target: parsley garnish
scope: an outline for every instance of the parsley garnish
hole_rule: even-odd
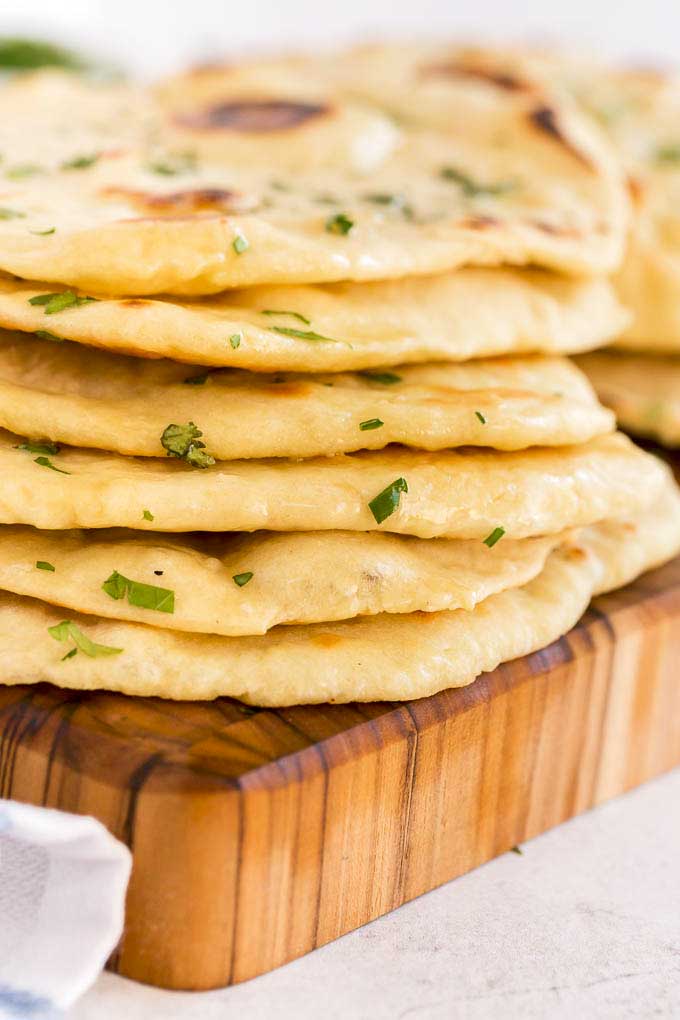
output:
[[[29,299],[28,303],[33,306],[44,306],[45,314],[53,314],[71,308],[79,307],[83,305],[95,302],[97,299],[87,296],[78,296],[73,290],[65,290],[67,291],[37,295]]]
[[[82,632],[79,627],[69,620],[64,620],[58,624],[47,628],[48,632],[52,638],[61,642],[72,640],[76,647],[65,655],[64,659],[73,657],[79,649],[86,655],[93,658],[118,654],[124,650],[95,643]]]
[[[359,375],[372,381],[385,385],[392,385],[402,381],[402,377],[394,373],[388,371],[384,372],[375,372],[368,370],[363,370],[358,372]]]
[[[326,221],[325,227],[327,231],[333,234],[347,236],[354,227],[354,221],[344,213],[340,213],[330,217]]]
[[[23,179],[41,173],[43,169],[39,166],[34,164],[23,164],[7,169],[5,172],[5,176],[10,179]]]
[[[480,411],[475,411],[475,414],[478,419],[482,424],[486,424],[487,419],[485,417]]]
[[[61,67],[71,70],[84,70],[86,66],[85,62],[78,56],[67,49],[44,42],[18,37],[11,37],[0,40],[0,68],[8,70],[26,70],[49,66]]]
[[[46,467],[54,471],[68,475],[71,473],[64,470],[56,467],[50,460],[47,456],[40,456],[36,458],[35,457],[34,462],[39,465]]]
[[[376,522],[380,524],[398,509],[400,504],[401,493],[408,493],[408,486],[406,481],[402,476],[391,483],[386,488],[370,501],[368,505]]]
[[[95,154],[81,155],[65,161],[60,164],[60,168],[63,170],[74,170],[87,169],[96,163],[101,156],[97,153]]]
[[[26,213],[20,211],[5,207],[0,207],[0,220],[8,220],[20,218],[26,218]]]
[[[377,418],[366,420],[360,423],[359,428],[362,431],[367,431],[376,429],[382,427],[384,423],[381,419]]]
[[[674,143],[661,146],[656,149],[655,156],[656,163],[676,163],[680,162],[680,143]]]
[[[47,441],[43,442],[35,442],[28,440],[14,448],[24,450],[31,453],[45,454],[54,456],[60,452],[60,448],[58,444]]]
[[[300,313],[294,311],[284,310],[268,310],[262,310],[261,314],[268,316],[278,316],[283,315],[293,317],[304,324],[310,325],[312,321]]]
[[[63,656],[61,661],[65,661],[74,657],[77,655],[78,649],[79,648],[75,647],[68,652]]]
[[[498,526],[483,540],[486,547],[492,548],[505,534],[505,528]]]
[[[241,342],[242,336],[241,334],[233,334],[229,339],[230,345],[234,350],[238,348]]]
[[[168,456],[183,459],[194,468],[207,468],[215,464],[215,459],[205,451],[205,444],[199,440],[204,433],[191,421],[184,425],[170,424],[165,429],[160,440]]]
[[[232,579],[238,587],[242,587],[246,585],[252,578],[254,576],[253,572],[244,572],[244,573],[233,575]]]
[[[150,522],[154,521],[154,516],[149,509],[144,509],[142,515],[143,519]]]
[[[61,337],[55,334],[50,331],[44,330],[35,330],[34,334],[36,337],[54,342],[64,342],[64,338]]]
[[[196,169],[196,154],[189,152],[168,155],[166,159],[158,159],[147,164],[147,169],[153,173],[164,176],[175,176],[181,174],[190,172]]]
[[[338,343],[345,343],[345,342],[319,334],[313,331],[305,331],[293,328],[274,326],[273,331],[285,336],[292,337],[309,341],[318,341]]]
[[[234,239],[232,243],[233,250],[239,255],[245,252],[250,246],[248,240],[244,236],[239,234]]]
[[[56,231],[56,227],[52,227],[45,230],[30,230],[29,233],[35,236],[46,236],[54,234]]]
[[[128,604],[138,607],[171,614],[174,613],[174,591],[132,580],[115,571],[110,576],[102,585],[102,589],[114,600],[119,600],[127,596]]]
[[[46,561],[36,561],[35,568],[42,570],[51,572],[55,572],[55,567],[50,563]]]
[[[390,207],[397,211],[401,212],[405,219],[413,219],[413,207],[405,200],[404,196],[398,194],[382,193],[370,193],[363,196],[364,200],[375,204]]]
[[[523,851],[519,845],[514,845],[516,846],[511,847],[510,852],[512,852],[518,855],[523,855]]]
[[[440,177],[458,185],[466,197],[474,197],[482,195],[500,195],[513,190],[516,186],[515,182],[509,181],[501,181],[489,184],[485,184],[475,181],[472,177],[452,166],[443,166],[440,171]]]

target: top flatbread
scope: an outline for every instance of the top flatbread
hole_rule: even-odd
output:
[[[340,101],[312,61],[313,74],[285,71],[258,83],[259,68],[249,71],[248,95],[227,77],[219,96],[177,110],[167,101],[159,103],[159,126],[152,142],[119,143],[114,133],[95,161],[74,167],[40,165],[38,174],[5,177],[2,198],[5,218],[0,220],[0,269],[24,278],[61,282],[110,294],[205,294],[244,285],[380,279],[432,273],[466,265],[535,264],[579,274],[612,271],[620,259],[626,215],[625,194],[607,150],[584,120],[537,87],[529,92],[506,90],[478,81],[453,84],[445,129],[397,124],[374,104]],[[30,77],[21,104],[24,131],[31,132],[31,105],[44,106],[44,93]],[[80,117],[80,102],[55,108],[51,133],[60,133]],[[331,165],[320,165],[308,156],[322,145],[333,155]],[[299,163],[276,159],[282,150],[298,153]],[[16,93],[0,100],[10,118]],[[205,135],[227,140],[206,146]]]

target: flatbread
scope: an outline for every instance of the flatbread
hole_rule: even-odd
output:
[[[0,279],[0,326],[26,331],[45,330],[80,343],[147,357],[166,357],[194,364],[245,368],[257,371],[341,371],[434,360],[458,361],[487,356],[528,353],[575,353],[602,345],[623,330],[629,318],[605,279],[571,279],[540,270],[468,269],[442,275],[385,282],[289,287],[257,287],[190,302],[168,299],[101,300],[46,315],[44,306],[31,306],[29,299],[54,290],[49,284],[30,284]],[[331,338],[326,341],[291,334],[290,330]],[[288,315],[265,315],[272,311],[285,311]]]
[[[220,462],[206,469],[192,468],[176,458],[143,459],[65,447],[54,456],[18,448],[19,438],[0,432],[0,523],[23,523],[46,529],[128,527],[136,530],[189,531],[250,531],[260,529],[279,531],[379,530],[430,538],[438,537],[484,539],[500,527],[513,539],[551,533],[642,510],[652,502],[665,481],[665,468],[657,458],[642,452],[621,434],[606,436],[578,446],[510,452],[465,449],[430,453],[396,447],[329,458]],[[388,515],[378,523],[368,503]]]
[[[269,283],[307,283],[394,278],[435,273],[468,265],[538,265],[575,274],[610,272],[621,258],[627,215],[626,199],[618,169],[585,119],[538,88],[527,93],[496,88],[478,82],[453,85],[445,129],[396,124],[374,104],[340,100],[321,78],[303,86],[298,73],[278,78],[275,91],[260,95],[222,94],[215,106],[161,110],[161,126],[154,145],[118,146],[115,134],[95,161],[78,169],[42,166],[43,173],[4,180],[4,218],[0,219],[0,269],[22,278],[58,282],[110,294],[209,294],[228,288]],[[317,147],[323,137],[333,165],[319,165],[304,156]],[[197,159],[177,159],[176,146],[190,142]],[[56,119],[53,131],[65,130],[78,115],[77,105],[71,115]],[[282,148],[299,152],[300,164],[276,160]],[[229,143],[205,148],[204,135],[217,133]],[[170,150],[161,173],[155,149],[166,142]],[[24,102],[23,130],[31,132],[30,101]],[[359,119],[359,147],[346,127]],[[338,159],[337,152],[353,154],[349,160]]]
[[[551,553],[541,574],[526,585],[489,597],[473,610],[401,615],[382,614],[368,619],[276,629],[263,637],[233,638],[184,634],[136,624],[70,614],[69,619],[93,642],[121,652],[92,658],[81,651],[64,660],[76,645],[62,627],[63,642],[53,639],[46,630],[63,622],[64,613],[39,601],[12,595],[0,595],[0,646],[3,650],[3,683],[20,684],[49,681],[65,688],[118,690],[124,693],[178,699],[208,699],[227,694],[252,704],[271,707],[307,703],[412,699],[429,695],[445,688],[465,685],[501,663],[544,647],[571,629],[595,592],[620,584],[677,552],[680,547],[680,510],[675,489],[666,489],[663,504],[648,515],[626,525],[605,523]]]
[[[614,411],[622,427],[635,435],[652,438],[669,447],[680,446],[680,358],[609,351],[591,353],[582,359],[581,366],[591,379],[604,403]]]
[[[463,608],[468,610],[492,594],[527,583],[541,571],[550,552],[564,539],[561,535],[519,540],[507,539],[490,548],[478,541],[429,540],[386,534],[346,532],[241,534],[176,536],[115,531],[96,533],[78,531],[51,532],[18,526],[1,526],[0,531],[0,589],[34,597],[72,611],[114,619],[129,620],[175,630],[233,636],[262,634],[276,625],[324,622],[366,615]],[[127,579],[175,593],[171,599],[158,595],[162,609],[139,608],[125,597],[113,598],[101,588],[114,570]]]
[[[553,446],[579,443],[615,429],[614,416],[599,405],[585,377],[565,359],[514,359],[407,367],[377,375],[257,375],[239,370],[219,370],[207,375],[202,369],[173,362],[127,358],[68,343],[58,344],[23,334],[0,333],[0,426],[19,434],[30,434],[73,445],[150,457],[166,456],[161,440],[168,422],[199,421],[210,453],[220,460],[283,456],[308,457],[384,447],[395,442],[430,451],[469,444],[509,450],[538,445]]]

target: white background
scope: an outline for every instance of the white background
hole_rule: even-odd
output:
[[[175,63],[282,43],[289,45],[333,45],[346,41],[389,34],[405,36],[453,34],[475,39],[481,35],[503,38],[572,40],[597,50],[648,63],[661,59],[680,61],[680,0],[572,0],[519,2],[515,0],[343,0],[332,3],[317,0],[123,0],[0,0],[0,33],[27,32],[82,46],[114,58],[122,64],[149,73],[163,72]]]

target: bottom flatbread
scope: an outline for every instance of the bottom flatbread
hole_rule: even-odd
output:
[[[602,402],[614,411],[621,426],[633,434],[653,439],[669,447],[680,447],[680,357],[602,351],[582,357],[579,363],[591,380]]]
[[[585,530],[550,554],[541,573],[526,585],[491,596],[474,609],[400,615],[387,614],[340,623],[278,628],[260,637],[229,638],[165,631],[137,623],[114,622],[91,616],[73,616],[67,625],[61,611],[38,601],[13,595],[0,595],[0,644],[4,684],[51,682],[66,688],[115,690],[130,694],[180,699],[209,699],[226,694],[256,705],[273,707],[307,703],[415,699],[445,688],[463,686],[502,663],[544,647],[573,627],[594,594],[616,587],[675,554],[680,547],[680,496],[671,484],[653,511],[634,521],[603,523]],[[106,654],[95,645],[96,657],[84,653],[82,636],[118,654]],[[47,631],[61,624],[54,639]]]

